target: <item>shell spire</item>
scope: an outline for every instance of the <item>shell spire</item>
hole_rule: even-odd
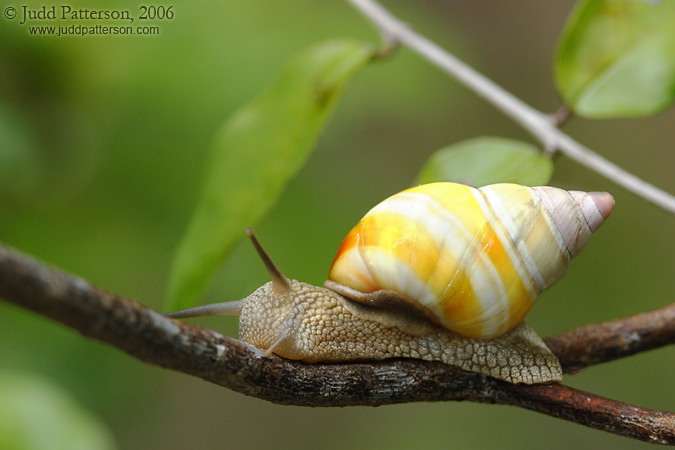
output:
[[[552,218],[572,257],[577,256],[587,243],[592,233],[598,229],[610,214],[614,206],[614,199],[609,193],[601,192],[566,191],[550,187],[539,187],[534,188],[539,194],[548,212]],[[569,201],[570,196],[575,202]],[[584,220],[580,220],[582,216]]]
[[[393,292],[407,299],[415,299],[440,324],[461,335],[477,338],[491,338],[504,334],[520,323],[540,293],[563,275],[573,257],[577,255],[611,212],[615,202],[609,193],[569,191],[551,187],[529,187],[512,184],[495,184],[478,189],[454,183],[434,183],[415,187],[396,194],[372,208],[351,231],[340,246],[329,275],[329,281],[345,286],[360,293],[376,295],[380,292]]]
[[[587,193],[579,191],[569,191],[569,193],[574,199],[581,210],[592,232],[595,232],[609,216],[615,205],[614,199],[612,195],[606,192],[591,192]]]

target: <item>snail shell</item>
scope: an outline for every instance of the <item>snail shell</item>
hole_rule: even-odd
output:
[[[540,293],[561,277],[571,261],[584,247],[592,234],[606,219],[614,206],[614,199],[607,193],[587,193],[547,187],[529,187],[513,184],[495,184],[478,189],[455,183],[432,183],[411,188],[390,197],[371,209],[350,232],[342,243],[332,265],[326,287],[360,303],[407,308],[465,337],[488,339],[505,334],[521,322]]]

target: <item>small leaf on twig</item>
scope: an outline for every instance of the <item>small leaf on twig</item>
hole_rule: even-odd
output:
[[[446,147],[434,153],[429,159],[418,175],[418,182],[425,183],[444,181],[453,181],[477,187],[495,183],[505,182],[516,183],[529,186],[544,185],[549,181],[553,170],[553,166],[551,160],[545,156],[533,145],[523,142],[504,138],[492,137],[481,137],[460,142]]]
[[[649,1],[623,0],[606,1],[598,0],[587,0],[580,3],[570,17],[561,38],[555,62],[555,73],[557,87],[566,104],[581,116],[598,118],[641,116],[656,113],[671,104],[675,98],[675,0]]]
[[[372,58],[372,49],[364,43],[340,40],[322,43],[307,50],[296,57],[270,87],[259,97],[235,112],[225,123],[221,131],[217,134],[202,196],[175,254],[171,270],[167,308],[171,310],[193,306],[208,284],[225,255],[242,236],[245,227],[255,225],[274,204],[284,186],[304,164],[346,84]]]

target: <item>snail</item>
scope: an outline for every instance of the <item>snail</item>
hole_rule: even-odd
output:
[[[558,360],[538,335],[522,321],[540,293],[556,281],[612,211],[615,202],[609,193],[568,191],[552,187],[529,187],[513,184],[494,184],[478,189],[455,183],[434,183],[406,189],[373,207],[349,233],[340,246],[323,288],[286,278],[267,255],[249,228],[248,233],[273,279],[243,300],[207,305],[167,314],[174,318],[230,314],[240,314],[240,339],[284,358],[313,362],[340,362],[404,357],[440,361],[512,383],[548,383],[561,381],[562,371]]]

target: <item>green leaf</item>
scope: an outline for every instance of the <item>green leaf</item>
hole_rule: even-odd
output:
[[[548,183],[553,171],[553,166],[551,160],[545,156],[533,145],[523,142],[504,138],[492,137],[481,137],[460,142],[443,148],[432,154],[418,175],[419,184],[443,181],[452,181],[476,187],[480,187],[490,184],[507,182],[531,186],[544,185]]]
[[[30,374],[0,371],[0,448],[15,450],[52,450],[56,449],[71,450],[106,450],[115,448],[111,432],[101,421],[85,410],[58,386],[53,384],[50,380]]]
[[[556,87],[567,105],[580,115],[593,118],[627,117],[654,114],[669,106],[675,98],[675,0],[648,1],[642,0],[587,0],[580,3],[569,18],[558,48],[555,64]]]
[[[206,287],[224,258],[238,240],[243,237],[245,228],[256,224],[274,204],[285,186],[304,164],[346,85],[372,57],[373,49],[364,43],[337,39],[314,46],[295,57],[270,87],[259,97],[235,112],[225,123],[215,140],[212,159],[201,198],[175,254],[171,270],[167,309],[172,310],[193,306]]]

